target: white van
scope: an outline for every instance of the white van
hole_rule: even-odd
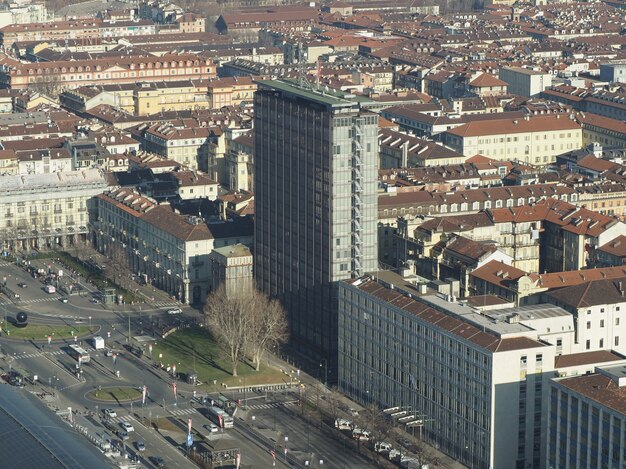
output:
[[[49,294],[52,294],[56,292],[56,288],[54,286],[50,285],[46,285],[44,288],[44,291]]]

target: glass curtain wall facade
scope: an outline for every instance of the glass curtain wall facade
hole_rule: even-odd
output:
[[[378,119],[376,115],[360,109],[358,102],[340,92],[311,89],[291,81],[260,81],[255,96],[255,278],[259,287],[268,294],[281,298],[288,312],[292,347],[314,360],[327,360],[331,382],[336,374],[337,332],[337,281],[358,276],[377,268],[377,185]]]

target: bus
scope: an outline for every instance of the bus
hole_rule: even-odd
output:
[[[68,348],[70,356],[82,364],[90,362],[90,356],[88,352],[80,346],[71,344]]]
[[[212,406],[207,408],[210,419],[221,428],[225,429],[234,427],[234,419],[228,414],[223,410],[216,406]]]

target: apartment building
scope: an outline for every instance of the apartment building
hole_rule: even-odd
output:
[[[586,112],[577,114],[577,119],[581,124],[583,131],[583,145],[599,144],[608,147],[615,147],[626,146],[626,124],[623,120]]]
[[[626,467],[626,365],[619,365],[595,367],[594,373],[573,377],[555,378],[550,382],[549,418],[548,422],[546,467],[569,469],[593,469],[603,467],[611,468]]]
[[[74,39],[83,39],[99,37],[99,29],[102,24],[102,20],[94,18],[87,20],[79,20],[29,23],[11,24],[5,26],[0,29],[0,41],[6,50],[10,49],[15,42],[36,41]]]
[[[379,169],[398,168],[404,168],[420,166],[427,166],[456,165],[463,164],[468,157],[437,143],[428,140],[417,138],[408,134],[388,129],[381,129],[379,132]]]
[[[571,314],[553,305],[537,305],[520,308],[481,310],[431,294],[419,295],[414,286],[387,272],[379,272],[374,276],[366,276],[339,283],[339,389],[363,405],[404,409],[407,417],[402,425],[409,431],[419,429],[421,438],[468,467],[477,469],[494,468],[542,467],[546,456],[546,440],[549,379],[560,374],[581,374],[593,370],[596,364],[626,363],[623,356],[612,352],[571,353],[574,330]]]
[[[626,354],[626,277],[619,277],[612,279],[598,279],[548,292],[543,295],[546,301],[561,307],[573,315],[577,331],[576,342],[579,350],[614,350],[622,354]]]
[[[499,296],[517,305],[535,304],[540,301],[544,292],[574,286],[594,280],[607,279],[613,279],[626,276],[626,269],[622,266],[607,267],[570,271],[546,273],[529,273],[499,261],[491,261],[470,272],[470,295],[494,295]]]
[[[254,192],[254,187],[253,183],[254,177],[254,139],[251,131],[246,129],[226,129],[226,139],[228,149],[225,156],[225,160],[228,174],[229,175],[228,186],[231,191],[241,191]]]
[[[108,185],[100,170],[92,169],[80,171],[71,171],[43,174],[7,175],[2,177],[0,188],[0,237],[2,249],[13,252],[25,250],[66,247],[88,240],[90,200],[94,197],[108,189]]]
[[[203,220],[197,217],[180,215],[169,204],[159,205],[153,200],[142,196],[132,190],[123,188],[97,196],[95,203],[95,210],[97,214],[92,223],[92,234],[97,249],[109,256],[127,259],[128,269],[135,273],[147,283],[165,291],[185,303],[198,303],[203,301],[206,295],[210,277],[210,268],[208,256],[214,245],[214,238]]]
[[[198,170],[202,165],[202,161],[207,162],[209,159],[209,138],[211,134],[211,129],[204,127],[195,127],[185,128],[168,123],[155,124],[146,128],[143,133],[143,137],[142,146],[145,151],[156,153],[166,158],[177,162],[193,170]]]
[[[62,148],[60,149],[32,150],[26,150],[16,151],[15,154],[18,161],[18,174],[24,175],[27,174],[42,174],[64,172],[68,172],[74,169],[71,156],[67,149]]]
[[[17,157],[14,150],[8,149],[6,150],[0,150],[0,176],[13,175],[17,175],[19,172],[19,166]]]
[[[110,58],[101,58],[70,61],[60,61],[29,63],[13,61],[7,61],[0,73],[0,86],[13,89],[25,89],[40,83],[56,87],[61,91],[87,85],[91,85],[96,82],[102,85],[111,84],[124,84],[140,82],[155,82],[206,79],[216,77],[216,67],[210,59],[204,59],[193,53],[180,52],[182,53],[167,53],[159,57],[151,55],[128,55]]]
[[[556,115],[532,116],[527,115],[520,119],[475,121],[446,131],[442,136],[442,141],[456,151],[468,156],[479,154],[498,160],[515,160],[534,165],[544,165],[554,163],[557,155],[583,146],[581,125],[573,118],[556,113]]]
[[[135,115],[141,116],[153,114],[158,112],[175,111],[183,111],[193,109],[208,109],[210,106],[206,91],[207,81],[201,80],[187,80],[183,81],[171,81],[144,83],[140,83],[134,87],[132,96],[134,107],[133,111]]]
[[[238,106],[244,103],[252,103],[257,86],[252,77],[241,76],[243,77],[227,77],[211,80],[207,83],[207,99],[211,109],[219,109],[226,106]]]

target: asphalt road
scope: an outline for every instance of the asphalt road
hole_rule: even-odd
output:
[[[197,410],[198,404],[192,401],[193,387],[178,381],[176,399],[172,387],[172,376],[151,365],[150,359],[136,357],[123,347],[127,344],[129,319],[132,334],[154,334],[154,325],[181,320],[181,316],[169,316],[166,311],[170,305],[119,306],[111,309],[92,303],[87,284],[84,294],[71,296],[67,304],[60,301],[61,295],[44,293],[42,282],[34,279],[20,267],[0,263],[0,275],[6,275],[9,287],[20,294],[20,301],[15,303],[0,294],[0,314],[13,318],[20,310],[28,313],[30,323],[55,325],[90,324],[98,329],[97,335],[104,337],[107,345],[118,353],[116,360],[92,348],[88,340],[82,340],[82,344],[90,353],[91,362],[80,367],[80,376],[76,372],[77,363],[64,349],[74,340],[44,340],[33,342],[17,341],[3,335],[0,339],[0,345],[5,356],[0,365],[2,369],[18,368],[38,377],[39,385],[28,385],[27,389],[54,395],[53,404],[59,408],[71,407],[84,415],[95,414],[94,425],[101,425],[102,408],[114,408],[118,414],[109,433],[123,420],[129,420],[135,428],[128,441],[128,454],[139,457],[146,467],[153,467],[150,457],[161,456],[170,467],[194,467],[183,455],[186,431],[162,434],[139,423],[142,418],[170,417],[184,429],[188,419],[192,419],[194,429],[201,433],[209,420]],[[349,451],[328,428],[323,432],[299,418],[293,395],[277,393],[267,402],[258,393],[233,394],[236,399],[248,398],[249,410],[238,415],[234,429],[225,431],[236,439],[242,453],[242,463],[273,467],[272,449],[276,454],[276,467],[294,467],[293,463],[285,465],[284,448],[288,448],[289,458],[296,457],[303,467],[305,459],[311,462],[311,467],[319,467],[319,459],[324,461],[323,467],[350,468],[368,468],[368,462],[355,452]],[[144,407],[140,401],[113,405],[91,400],[86,395],[100,386],[130,386],[141,389],[145,384],[150,394]],[[142,440],[146,446],[145,453],[139,453],[132,447],[135,440]],[[198,318],[197,310],[184,309],[183,318]],[[20,282],[28,283],[26,288],[17,287]],[[52,263],[53,270],[60,267]]]

